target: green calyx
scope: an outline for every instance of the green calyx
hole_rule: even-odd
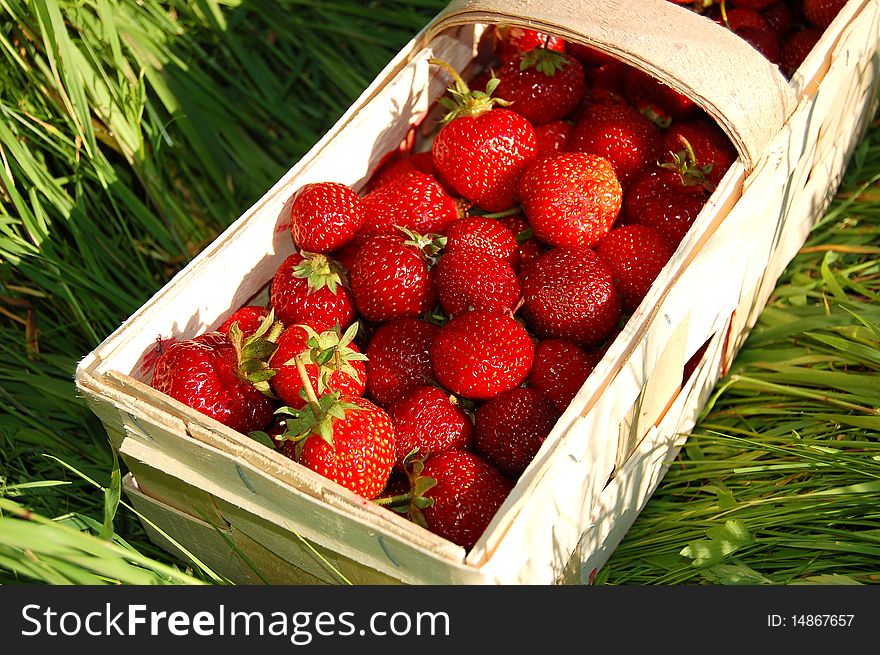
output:
[[[423,235],[415,232],[408,228],[396,225],[395,228],[401,231],[407,238],[403,245],[415,247],[422,253],[430,265],[434,264],[447,243],[447,237],[432,233],[428,233]]]
[[[553,77],[557,71],[562,70],[572,62],[563,53],[543,47],[537,47],[523,53],[520,58],[519,70],[523,71],[533,68],[548,77]]]
[[[293,276],[300,279],[306,279],[311,293],[325,287],[335,295],[338,286],[347,284],[347,280],[343,266],[338,262],[323,254],[301,251],[300,254],[304,259],[293,267]]]
[[[275,414],[283,414],[287,416],[285,432],[278,437],[278,441],[291,441],[295,443],[295,454],[298,461],[307,439],[315,434],[334,448],[333,431],[333,425],[336,420],[345,418],[346,411],[359,408],[355,404],[340,400],[340,392],[332,392],[313,399],[302,408],[298,409],[287,406],[281,407],[276,410]],[[311,387],[306,377],[306,384]]]
[[[329,377],[337,372],[344,373],[360,382],[360,375],[353,365],[353,361],[366,361],[368,356],[353,349],[351,345],[357,334],[359,324],[355,321],[343,335],[338,325],[319,334],[311,327],[304,325],[300,326],[308,333],[307,349],[301,356],[303,363],[317,365],[319,369],[317,388],[317,394],[324,394],[328,388]],[[297,357],[284,364],[289,365],[296,363]],[[309,390],[304,385],[304,391]]]
[[[470,89],[462,77],[449,63],[439,59],[433,58],[428,62],[445,70],[453,79],[453,84],[447,90],[448,95],[443,97],[438,102],[449,111],[441,122],[445,124],[464,116],[476,117],[489,111],[496,105],[503,106],[510,106],[510,102],[497,98],[491,97],[501,80],[493,75],[487,84],[485,92]]]
[[[245,339],[236,321],[229,329],[229,339],[236,351],[239,375],[268,397],[274,397],[269,381],[277,372],[270,367],[268,362],[277,349],[277,341],[284,328],[281,322],[274,319],[274,310],[271,310],[255,333]]]
[[[670,152],[671,160],[658,165],[663,169],[675,171],[679,174],[685,186],[701,186],[709,192],[714,191],[715,185],[707,178],[714,167],[711,163],[701,167],[698,165],[694,151],[688,140],[683,135],[677,135],[683,146],[683,150],[676,152]]]
[[[375,499],[374,502],[406,517],[411,521],[427,529],[429,529],[422,510],[434,504],[433,498],[425,497],[425,493],[437,484],[436,479],[422,475],[426,455],[418,456],[418,449],[414,447],[405,457],[402,463],[404,471],[408,478],[410,491],[406,493],[390,497]]]

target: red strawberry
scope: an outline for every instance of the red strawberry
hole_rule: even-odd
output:
[[[715,21],[735,32],[745,27],[763,31],[772,30],[770,23],[767,20],[759,11],[743,7],[727,9],[724,15]]]
[[[547,397],[537,389],[517,387],[485,402],[475,412],[474,449],[490,464],[510,478],[518,478],[529,464],[554,426],[559,415]]]
[[[348,186],[334,182],[321,182],[304,185],[294,193],[291,206],[291,232],[294,244],[301,250],[319,253],[328,253],[341,247],[351,240],[360,229],[364,221],[364,208],[357,193]]]
[[[586,87],[583,67],[577,60],[563,53],[540,47],[522,53],[506,61],[497,72],[499,81],[496,92],[499,97],[511,103],[511,109],[528,119],[534,126],[562,119],[579,104],[584,95]]]
[[[656,162],[660,152],[661,136],[659,127],[631,106],[614,103],[601,103],[590,106],[582,117],[577,123],[568,144],[568,150],[583,152],[603,157],[610,161],[621,185],[625,188],[628,182],[644,169]]]
[[[506,262],[482,251],[466,248],[450,253],[444,253],[440,258],[434,272],[437,296],[444,311],[453,316],[473,309],[477,309],[497,313],[513,312],[521,296],[521,287],[514,269]]]
[[[612,333],[621,315],[620,296],[614,285],[612,272],[593,250],[587,247],[556,247],[531,264],[522,274],[524,302],[522,312],[529,326],[540,339],[555,337],[569,339],[585,347],[598,346]]]
[[[611,164],[606,158],[585,153],[571,152],[541,158],[529,166],[521,177],[518,192],[521,205],[537,238],[546,243],[555,246],[583,245],[591,246],[598,242],[611,228],[620,210],[622,199],[622,190]]]
[[[609,63],[613,63],[619,61],[611,55],[590,46],[573,42],[567,42],[567,52],[581,63],[585,67],[598,67]]]
[[[408,156],[395,158],[379,168],[370,179],[366,186],[366,193],[370,192],[395,180],[400,177],[404,177],[414,172],[420,172],[428,174],[434,177],[449,194],[451,189],[436,169],[433,163],[433,155],[428,151],[413,154]]]
[[[382,406],[387,406],[413,388],[427,384],[435,380],[431,364],[429,350],[434,338],[440,330],[439,326],[413,318],[400,318],[388,322],[379,327],[372,336],[365,350],[366,356],[367,392],[376,403]]]
[[[673,244],[656,229],[645,225],[633,224],[615,228],[600,242],[596,250],[600,256],[612,270],[616,286],[620,294],[623,310],[633,312],[647,294],[653,282],[674,252]]]
[[[666,127],[674,120],[678,120],[689,117],[697,111],[698,107],[692,100],[639,69],[631,68],[627,75],[625,83],[625,91],[628,101],[642,113],[659,125]]]
[[[538,156],[551,155],[566,150],[568,141],[573,130],[573,124],[566,121],[560,120],[543,124],[535,127],[537,141]]]
[[[276,395],[289,406],[299,409],[305,405],[304,389],[296,359],[300,358],[312,388],[320,395],[330,391],[337,391],[349,397],[360,396],[365,392],[366,384],[365,356],[352,341],[357,331],[357,324],[353,324],[345,334],[334,328],[319,334],[307,326],[294,325],[287,327],[278,339],[278,347],[268,364],[277,372],[269,381]]]
[[[351,292],[345,286],[345,277],[340,264],[322,254],[306,254],[294,253],[284,260],[274,274],[270,294],[270,303],[275,312],[276,318],[286,325],[305,324],[320,332],[338,324],[344,329],[354,321],[355,313]]]
[[[493,42],[493,48],[499,60],[503,62],[522,53],[538,47],[545,47],[555,51],[564,52],[566,48],[566,43],[562,38],[518,26],[497,25],[490,29],[490,36]]]
[[[705,204],[708,195],[701,185],[690,186],[683,183],[681,175],[675,171],[657,168],[644,174],[634,182],[624,201],[623,209],[627,224],[646,225],[659,231],[674,247],[682,240]]]
[[[384,322],[394,318],[420,316],[432,308],[435,302],[433,278],[424,250],[429,247],[429,239],[411,233],[413,238],[408,239],[404,236],[382,235],[368,238],[359,250],[350,273],[350,282],[358,310],[367,321]]]
[[[271,355],[275,345],[261,339],[265,335],[260,332],[245,340],[236,330],[232,330],[232,336],[219,332],[205,333],[194,338],[177,341],[167,348],[156,360],[151,386],[161,392],[237,431],[244,433],[262,430],[272,421],[274,407],[268,396],[267,369],[263,364]],[[268,330],[269,322],[261,326]]]
[[[735,33],[763,55],[766,59],[775,64],[779,64],[781,53],[780,41],[778,36],[771,28],[761,29],[745,26],[735,31]]]
[[[423,386],[412,389],[389,406],[388,411],[394,424],[396,441],[396,462],[399,467],[403,466],[404,458],[416,449],[416,456],[421,457],[453,449],[469,449],[472,441],[473,425],[470,418],[452,397],[436,387]]]
[[[356,237],[342,248],[332,253],[331,258],[340,264],[346,274],[350,271],[353,266],[356,256],[365,239],[356,236]]]
[[[713,121],[704,117],[698,117],[687,120],[674,122],[663,134],[662,153],[657,159],[667,161],[670,153],[685,153],[680,137],[684,137],[693,149],[695,160],[700,167],[712,166],[711,170],[705,175],[712,184],[717,185],[729,168],[737,158],[736,150],[728,137]],[[688,160],[686,154],[679,154],[682,161]]]
[[[780,2],[780,0],[727,0],[731,7],[759,11],[767,8],[776,3]]]
[[[558,412],[564,412],[600,360],[599,353],[585,351],[571,341],[560,339],[547,339],[538,343],[535,352],[535,361],[529,375],[529,384],[544,394],[552,403]]]
[[[488,399],[517,386],[526,378],[533,362],[534,346],[526,330],[510,316],[475,310],[454,317],[442,327],[432,344],[430,351],[434,372],[440,384],[454,393],[470,399]]]
[[[777,0],[776,4],[772,4],[762,11],[762,15],[765,19],[772,30],[776,32],[781,38],[788,35],[795,18],[791,7],[784,2],[779,2]]]
[[[514,214],[496,219],[516,235],[518,258],[518,263],[517,270],[522,270],[526,265],[535,260],[546,251],[546,247],[534,237],[534,233],[530,225],[526,219],[522,214]]]
[[[397,176],[365,196],[362,200],[365,212],[364,224],[359,236],[368,237],[383,234],[399,235],[399,231],[395,226],[405,227],[420,233],[439,232],[458,218],[458,208],[455,201],[446,193],[433,176],[415,170],[407,174]]]
[[[514,486],[513,482],[500,473],[476,454],[461,450],[452,450],[427,457],[420,475],[437,482],[422,494],[431,504],[420,511],[426,527],[433,532],[468,550],[474,546]]]
[[[447,67],[456,83],[449,89],[451,97],[441,99],[450,111],[432,145],[432,153],[436,168],[459,194],[482,209],[491,212],[505,211],[516,204],[515,194],[517,181],[522,171],[537,155],[537,141],[533,127],[529,121],[515,112],[494,105],[499,102],[488,94],[472,93],[456,71]],[[446,67],[447,63],[432,59],[432,63]]]
[[[844,6],[848,0],[803,0],[803,12],[808,22],[813,26],[822,30],[826,29]]]
[[[387,413],[364,398],[356,397],[337,397],[337,394],[329,394],[311,402],[302,409],[285,408],[289,417],[282,451],[291,459],[367,499],[373,499],[381,493],[389,480],[394,462],[395,440],[393,424]]]
[[[231,314],[217,330],[218,331],[228,335],[232,324],[237,322],[240,331],[245,338],[252,336],[260,327],[268,315],[269,309],[263,306],[249,305],[240,308]]]
[[[619,61],[613,61],[588,71],[587,75],[589,88],[588,95],[592,104],[611,103],[626,104],[625,82],[626,77],[631,67],[623,62]],[[581,118],[583,113],[576,117]]]
[[[794,32],[787,38],[783,45],[781,56],[780,68],[787,77],[791,78],[824,33],[820,30],[811,28],[807,28]]]
[[[478,250],[506,262],[515,268],[519,260],[516,234],[509,229],[505,223],[500,220],[481,216],[463,217],[451,225],[445,232],[447,240],[444,250],[444,256],[466,249]]]

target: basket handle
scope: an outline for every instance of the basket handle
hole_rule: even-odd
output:
[[[797,105],[794,92],[777,67],[733,32],[696,13],[664,0],[541,0],[453,0],[423,31],[426,43],[447,29],[472,24],[508,24],[557,34],[563,38],[598,48],[652,75],[699,104],[719,125],[731,139],[741,157],[747,174],[754,169],[772,140]]]

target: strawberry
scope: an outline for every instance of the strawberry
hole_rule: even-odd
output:
[[[764,31],[772,30],[770,23],[767,20],[758,10],[743,7],[737,8],[727,9],[723,16],[719,18],[716,22],[737,33],[743,27]]]
[[[240,308],[231,314],[216,330],[228,335],[232,324],[237,322],[239,329],[244,337],[248,337],[254,334],[260,327],[268,315],[269,309],[263,306],[249,305]]]
[[[345,286],[345,275],[340,265],[324,254],[294,253],[287,257],[276,270],[271,284],[270,301],[276,316],[284,325],[305,324],[320,332],[337,324],[344,329],[350,325],[356,316],[351,291]]]
[[[611,334],[621,316],[621,307],[619,294],[614,284],[612,272],[592,249],[582,246],[556,248],[543,255],[526,269],[521,276],[524,300],[522,312],[529,326],[540,339],[555,337],[569,339],[584,347],[598,346]]]
[[[504,62],[522,53],[538,47],[544,47],[554,51],[565,52],[566,48],[566,43],[562,38],[519,26],[496,25],[489,30],[493,49],[499,60]]]
[[[543,393],[560,413],[564,412],[597,364],[600,358],[598,353],[585,351],[571,341],[560,339],[545,339],[537,344],[535,351],[535,361],[529,375],[529,385]]]
[[[434,381],[434,374],[431,364],[429,350],[434,338],[440,330],[439,326],[414,318],[402,318],[389,321],[378,328],[372,336],[365,350],[366,357],[367,393],[380,406],[387,406],[413,388],[425,385]]]
[[[359,249],[350,273],[350,283],[358,310],[367,321],[382,322],[401,317],[418,317],[432,308],[435,302],[433,279],[426,253],[434,250],[432,244],[435,234],[424,237],[410,232],[411,238],[401,235],[382,235],[368,238]]]
[[[759,11],[763,10],[780,1],[781,0],[727,0],[731,7]]]
[[[422,495],[429,504],[420,511],[425,526],[430,530],[467,550],[473,547],[513,488],[514,483],[476,454],[462,450],[452,450],[428,456],[419,476],[434,482]]]
[[[658,230],[674,247],[682,240],[705,204],[707,197],[705,189],[699,185],[688,185],[684,183],[680,174],[674,171],[660,168],[656,168],[639,177],[633,184],[624,201],[623,210],[627,223],[648,226]]]
[[[526,331],[513,317],[477,310],[455,316],[443,326],[431,345],[430,352],[432,364],[437,379],[442,386],[456,394],[469,399],[489,399],[517,386],[526,378],[533,362],[534,344]]]
[[[631,67],[623,62],[616,60],[587,71],[589,103],[585,109],[592,104],[610,103],[627,104],[625,86],[625,80]],[[576,118],[581,118],[585,112],[581,112]]]
[[[520,203],[537,239],[554,246],[594,245],[609,231],[619,212],[622,200],[622,190],[611,163],[603,157],[580,152],[569,152],[541,158],[529,165],[521,177],[518,191]]]
[[[692,100],[646,73],[636,68],[631,68],[626,76],[625,85],[625,93],[628,100],[632,105],[649,118],[662,127],[667,127],[674,120],[678,120],[689,117],[697,111],[698,107]]]
[[[812,28],[806,28],[792,33],[784,42],[780,59],[780,68],[787,77],[791,78],[824,33],[820,30]]]
[[[276,395],[289,406],[300,408],[306,404],[303,385],[296,358],[300,358],[311,385],[320,395],[328,391],[337,391],[349,397],[360,396],[366,391],[366,381],[365,356],[352,341],[359,327],[355,322],[343,335],[338,328],[330,329],[319,334],[307,326],[293,325],[286,328],[277,340],[277,348],[268,365],[276,372],[269,382]]]
[[[788,35],[792,27],[795,17],[791,7],[784,2],[777,2],[762,10],[762,15],[772,30],[774,31],[782,38]]]
[[[526,265],[535,260],[546,251],[546,248],[538,239],[534,238],[534,233],[530,225],[526,219],[522,214],[517,213],[499,218],[498,222],[506,226],[510,231],[516,235],[518,265],[513,267],[520,272]]]
[[[219,332],[208,332],[191,339],[183,339],[172,344],[157,358],[151,382],[152,387],[165,394],[237,431],[244,433],[263,430],[272,420],[273,404],[268,396],[270,392],[267,380],[272,376],[266,363],[274,351],[278,328],[270,316],[253,336],[245,338],[236,326],[231,327],[229,335]]]
[[[573,124],[567,121],[559,120],[540,125],[535,127],[537,142],[538,155],[541,156],[551,155],[566,150],[567,144],[573,130]]]
[[[444,250],[444,256],[452,254],[461,250],[471,249],[478,250],[506,262],[515,268],[519,263],[518,247],[516,234],[509,229],[502,220],[479,216],[463,217],[451,225],[445,232],[447,240]]]
[[[616,287],[620,293],[623,310],[633,312],[647,294],[652,284],[673,253],[674,249],[673,244],[656,229],[645,225],[634,224],[617,227],[607,234],[595,249],[612,271]]]
[[[519,477],[531,461],[554,426],[559,415],[547,397],[537,389],[517,387],[485,402],[475,412],[474,450],[503,474],[514,479]]]
[[[603,157],[611,162],[620,184],[625,188],[636,175],[656,161],[660,152],[661,136],[659,127],[631,106],[614,103],[599,103],[589,107],[583,116],[576,124],[567,146],[570,151],[583,152]]]
[[[808,22],[813,26],[821,30],[826,29],[844,6],[848,0],[803,0],[803,12]]]
[[[497,72],[499,81],[496,92],[498,96],[511,104],[511,109],[528,119],[534,126],[562,119],[579,104],[585,93],[586,85],[583,67],[577,60],[565,54],[539,47],[520,54],[506,61]]]
[[[684,137],[693,150],[695,160],[700,167],[712,166],[706,175],[710,183],[717,185],[729,168],[737,158],[736,150],[727,135],[710,119],[700,116],[688,120],[675,122],[663,133],[662,148],[662,156],[657,159],[667,160],[670,153],[678,153],[683,161],[687,159],[681,138]]]
[[[431,151],[412,153],[408,156],[397,158],[378,169],[370,179],[366,186],[366,192],[368,193],[397,179],[413,172],[419,172],[432,175],[448,194],[456,193],[451,187],[441,176],[434,165]]]
[[[399,175],[368,194],[362,200],[365,212],[364,225],[359,235],[364,238],[382,234],[399,235],[396,226],[408,228],[420,233],[442,232],[444,228],[458,218],[458,208],[455,201],[447,194],[433,176],[415,170],[403,175]]]
[[[568,42],[566,50],[569,54],[580,62],[585,67],[598,67],[609,63],[613,63],[618,61],[611,55],[590,46],[573,42]]]
[[[290,213],[291,217],[291,232],[294,244],[302,251],[321,253],[328,253],[345,245],[361,228],[365,218],[364,207],[360,198],[355,191],[346,185],[334,182],[307,183],[293,194]]]
[[[336,393],[322,396],[319,400],[312,390],[310,402],[300,409],[284,407],[277,411],[287,414],[287,432],[283,435],[282,452],[295,461],[367,499],[373,499],[383,491],[390,477],[395,458],[395,438],[393,424],[387,413],[364,398],[340,396]]]
[[[412,389],[389,406],[388,411],[394,425],[396,446],[396,462],[398,467],[403,467],[404,458],[414,450],[419,457],[454,449],[469,449],[472,441],[473,425],[469,417],[453,397],[438,388],[429,386],[422,386]]]
[[[515,192],[518,179],[522,171],[537,155],[537,141],[532,124],[520,114],[496,105],[500,102],[491,96],[496,81],[490,81],[487,93],[471,92],[459,74],[445,62],[430,60],[443,67],[453,76],[454,84],[449,90],[451,97],[445,97],[440,100],[450,111],[444,119],[444,124],[433,141],[432,150],[435,167],[460,195],[487,212],[499,212],[512,208],[516,203]]]
[[[745,26],[734,31],[737,35],[748,43],[759,52],[768,60],[773,63],[778,65],[780,63],[781,49],[779,37],[771,28],[759,29],[749,26]]]
[[[521,287],[515,271],[507,262],[483,251],[464,248],[451,253],[444,253],[440,258],[434,272],[437,295],[441,306],[445,312],[452,316],[474,309],[498,313],[513,312],[521,296]]]

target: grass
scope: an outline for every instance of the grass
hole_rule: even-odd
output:
[[[100,423],[75,394],[72,375],[78,362],[279,178],[318,139],[401,46],[447,3],[443,0],[396,2],[183,0],[138,3],[127,0],[0,0],[0,340],[0,583],[225,584],[205,566],[182,567],[149,541],[135,513],[119,494],[120,471]],[[880,206],[875,183],[880,177],[880,128],[874,126],[860,147],[837,200],[784,276],[760,322],[677,461],[597,582],[607,584],[875,582],[880,543],[877,418],[878,324]]]

